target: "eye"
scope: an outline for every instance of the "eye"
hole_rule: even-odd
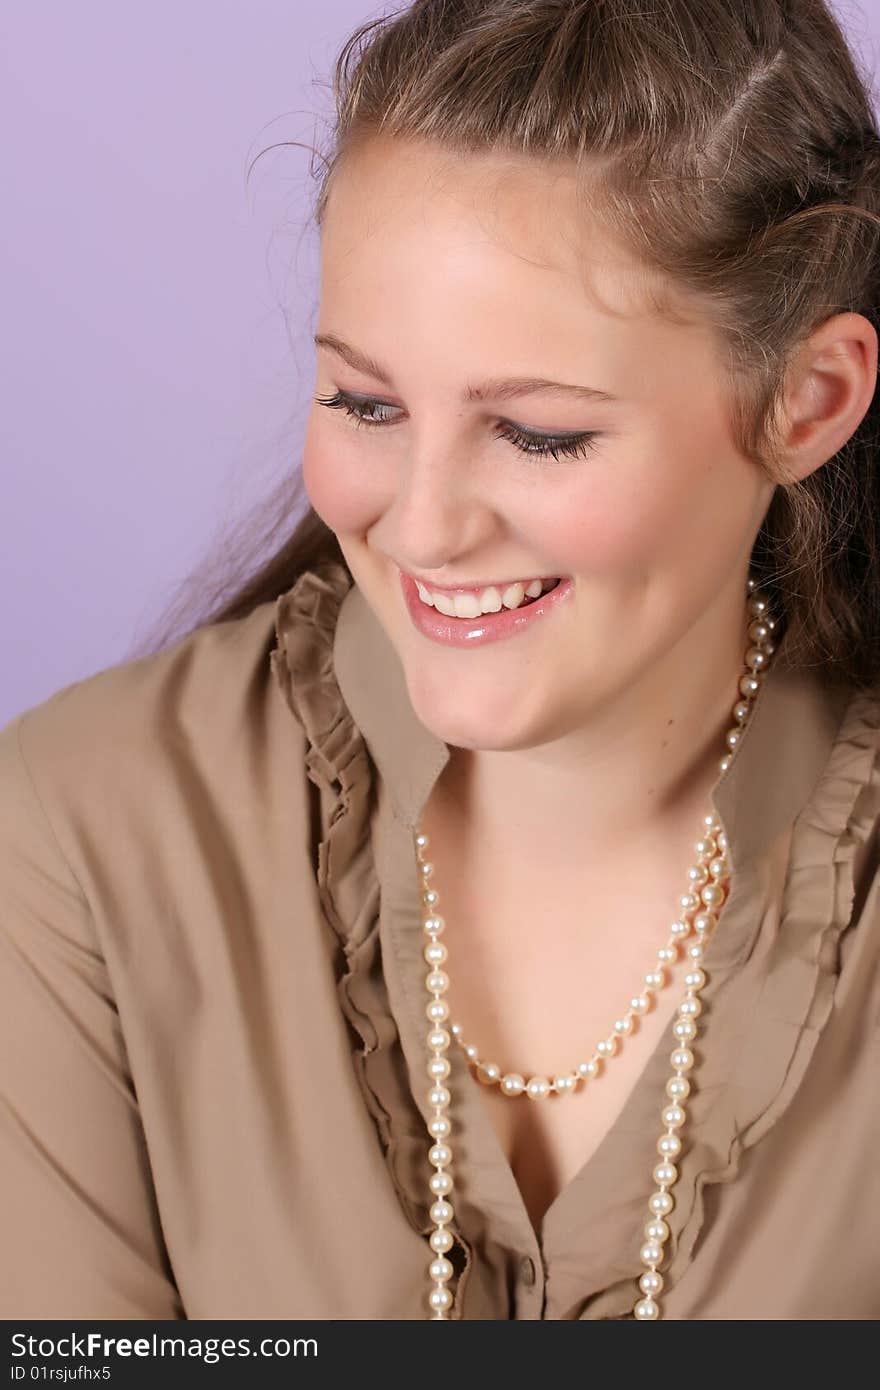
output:
[[[557,461],[562,457],[584,457],[595,448],[593,441],[601,435],[599,431],[587,431],[564,435],[545,435],[525,430],[509,421],[503,420],[498,423],[498,435],[512,443],[524,455],[542,458],[551,456]],[[331,409],[342,410],[356,425],[384,426],[395,422],[375,415],[375,411],[389,411],[397,408],[369,398],[359,398],[338,389],[334,395],[327,397],[315,397],[315,402]]]

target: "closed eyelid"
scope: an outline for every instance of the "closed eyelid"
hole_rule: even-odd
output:
[[[558,465],[563,457],[574,460],[584,458],[596,449],[595,441],[603,432],[593,430],[559,433],[536,432],[507,420],[499,420],[496,424],[499,437],[507,441],[522,455],[542,461],[552,457]],[[397,421],[372,418],[367,412],[372,408],[396,410],[402,408],[370,396],[359,396],[339,388],[328,399],[317,395],[314,402],[327,408],[344,411],[357,427],[386,428]]]
[[[485,413],[499,423],[520,431],[537,439],[566,439],[598,434],[598,430],[586,428],[543,427],[539,428],[490,411]],[[336,388],[340,398],[362,407],[372,405],[391,410],[404,410],[405,408],[391,401],[387,401],[372,393],[355,392],[342,388]]]

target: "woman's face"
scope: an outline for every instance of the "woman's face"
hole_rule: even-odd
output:
[[[356,581],[399,654],[416,714],[441,738],[462,748],[526,748],[577,731],[605,704],[655,690],[719,660],[734,680],[742,662],[744,594],[752,545],[774,490],[755,465],[736,451],[729,431],[713,338],[700,318],[674,325],[647,310],[639,270],[583,219],[570,168],[499,156],[453,157],[433,146],[376,138],[337,169],[323,227],[319,335],[334,339],[340,348],[318,345],[316,397],[355,399],[366,422],[316,401],[311,407],[304,448],[304,481],[311,504],[337,537]],[[463,646],[440,645],[416,628],[403,597],[400,570],[445,587],[540,576],[569,577],[573,591],[551,611],[507,640]],[[582,433],[592,437],[573,457],[521,452],[516,441]],[[468,392],[474,385],[507,378],[539,378],[601,392],[542,390]]]

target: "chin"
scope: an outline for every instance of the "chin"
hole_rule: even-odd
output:
[[[402,661],[411,705],[418,718],[435,736],[451,746],[472,751],[512,751],[537,746],[545,741],[546,734],[534,710],[526,706],[522,699],[499,698],[497,682],[493,682],[491,692],[482,693],[472,684],[461,683],[457,692],[447,683],[427,678],[423,660],[410,663],[404,653]]]

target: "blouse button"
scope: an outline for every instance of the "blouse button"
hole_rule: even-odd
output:
[[[520,1267],[520,1277],[523,1283],[530,1286],[535,1283],[536,1273],[534,1261],[529,1257],[525,1257],[521,1260]]]

